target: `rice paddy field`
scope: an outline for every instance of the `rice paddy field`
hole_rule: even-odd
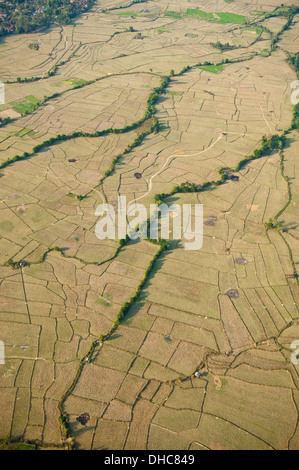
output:
[[[0,447],[101,450],[299,450],[299,361],[294,359],[293,341],[299,341],[299,194],[298,129],[293,125],[294,107],[291,98],[297,76],[287,57],[298,52],[299,15],[293,15],[291,25],[284,30],[287,20],[278,1],[186,0],[129,2],[125,0],[98,0],[90,11],[65,26],[54,24],[50,29],[29,34],[8,36],[0,40],[0,80],[5,83],[5,104],[0,105],[0,340],[5,344],[5,363],[0,365]],[[119,195],[144,205],[148,211],[159,195],[166,204],[203,204],[203,247],[196,251],[185,250],[183,240],[170,240],[166,250],[150,240],[100,240],[96,235],[99,205],[105,202],[117,208]],[[286,138],[284,145],[239,165],[275,135]],[[206,190],[173,191],[187,182]],[[76,418],[87,412],[90,419],[85,427]],[[230,174],[224,182],[220,180],[223,167]],[[283,5],[287,11],[293,2],[288,0]],[[28,45],[39,44],[38,51]]]

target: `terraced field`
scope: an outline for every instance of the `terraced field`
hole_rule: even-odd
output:
[[[176,1],[149,1],[99,0],[93,9],[68,26],[53,25],[49,31],[4,38],[0,44],[1,80],[5,82],[6,103],[0,106],[0,278],[0,339],[5,345],[5,364],[0,365],[0,439],[12,442],[16,440],[48,448],[104,449],[192,449],[299,449],[299,365],[291,362],[292,342],[299,340],[299,291],[298,286],[299,240],[298,126],[295,121],[291,85],[298,78],[287,57],[298,50],[299,14],[292,14],[292,24],[284,30],[288,17],[279,15],[281,2]],[[100,240],[96,237],[97,205],[106,202],[116,207],[119,195],[148,207],[158,199],[170,204],[204,204],[204,242],[200,251],[186,251],[182,241],[156,244],[149,240],[136,241]],[[277,135],[280,143],[269,152],[259,153],[262,144]],[[89,413],[90,420],[85,428],[76,419],[83,413]],[[35,41],[40,46],[38,51],[27,46]],[[292,0],[283,5],[291,13]],[[227,48],[214,47],[219,42]]]

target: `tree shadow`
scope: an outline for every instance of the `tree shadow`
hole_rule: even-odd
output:
[[[81,427],[77,429],[74,430],[74,434],[77,436],[80,436],[86,432],[90,431],[95,429],[95,426],[82,426],[81,424]],[[74,422],[72,423],[70,424],[78,424]]]
[[[290,148],[292,144],[296,142],[296,139],[291,137],[287,137],[286,140],[285,147],[283,148],[287,149]]]
[[[108,338],[107,341],[111,341],[119,338],[123,336],[119,334],[114,334]]]

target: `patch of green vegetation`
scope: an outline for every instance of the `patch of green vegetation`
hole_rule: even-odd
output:
[[[170,30],[168,29],[159,29],[158,32],[158,34],[163,34],[161,33],[167,32]]]
[[[100,297],[97,299],[97,303],[105,307],[111,307],[111,303],[112,297],[111,295],[107,295],[106,297]]]
[[[89,82],[83,79],[75,79],[71,81],[72,86],[75,88],[79,88],[83,86]]]
[[[14,136],[18,134],[16,131],[12,131],[7,133],[6,132],[5,138],[8,138]]]
[[[182,14],[179,12],[171,11],[167,11],[163,14],[165,14],[165,16],[167,16],[179,19],[182,18]]]
[[[256,33],[257,35],[261,34],[262,30],[262,28],[253,26],[247,26],[242,29],[242,30],[247,31],[257,32]]]
[[[289,57],[289,61],[292,65],[297,73],[298,76],[299,68],[299,54],[298,52],[293,55],[290,55]]]
[[[125,16],[136,17],[139,15],[135,12],[129,11],[125,12],[118,13],[118,16]]]
[[[62,83],[71,83],[71,81],[63,81],[65,82],[61,82],[51,83],[50,86],[53,87],[60,87],[64,84]]]
[[[36,109],[39,104],[39,100],[33,96],[29,95],[24,98],[24,99],[17,102],[12,102],[11,104],[13,109],[19,113],[22,114],[26,114],[30,113]]]
[[[31,130],[33,129],[25,128],[21,130],[18,134],[18,136],[22,137],[27,134],[33,131]]]
[[[33,105],[28,103],[29,102],[22,102],[18,103],[12,103],[12,106],[14,110],[21,114],[26,114],[31,112],[34,110],[34,106]]]
[[[263,49],[260,55],[263,57],[267,57],[269,56],[271,52],[270,49],[266,49],[268,48],[264,49]]]
[[[236,13],[232,13],[216,12],[217,16],[221,19],[216,22],[223,24],[230,23],[240,24],[244,24],[248,22],[247,18],[241,15],[235,14]]]
[[[215,48],[216,48],[223,52],[224,51],[232,50],[237,48],[239,46],[229,44],[228,42],[224,44],[223,44],[219,41],[218,41],[215,43],[211,42],[210,44]]]
[[[250,14],[254,16],[263,16],[267,14],[269,12],[265,12],[257,10],[252,10],[251,12],[250,10]]]
[[[299,129],[299,104],[296,104],[294,108],[294,112],[293,117],[292,124],[291,128],[294,129]]]
[[[70,192],[70,193],[67,194],[68,197],[75,198],[81,201],[84,199],[85,199],[86,196],[80,195],[76,195]]]
[[[226,13],[222,12],[210,13],[200,9],[194,9],[188,8],[186,14],[178,12],[172,11],[166,11],[164,16],[169,16],[178,19],[182,19],[185,15],[190,16],[217,23],[224,24],[228,23],[243,24],[247,23],[247,18],[241,15],[233,13]]]
[[[189,9],[188,7],[187,11],[187,15],[190,16],[198,16],[203,19],[209,19],[213,20],[214,18],[213,14],[212,13],[208,13],[202,10],[198,9]]]
[[[283,228],[283,223],[281,221],[273,220],[271,217],[265,224],[266,228],[268,229],[272,228],[270,229],[282,230]]]
[[[25,97],[25,100],[32,102],[32,103],[37,105],[39,104],[39,100],[32,95],[29,95]]]
[[[41,212],[37,212],[32,218],[31,216],[31,220],[36,223],[40,222],[42,220],[42,216]]]
[[[13,222],[8,221],[4,221],[0,223],[0,229],[1,229],[6,232],[8,233],[13,231],[14,227],[15,226],[11,223]]]
[[[28,46],[29,49],[38,51],[39,49],[39,44],[37,43],[30,43]]]
[[[24,443],[20,442],[8,442],[4,441],[0,443],[0,450],[24,450],[28,451],[33,450],[37,450],[37,446],[33,444]]]
[[[277,13],[282,12],[288,12],[289,8],[285,6],[280,6],[282,7],[276,8],[278,9],[274,11]]]
[[[214,74],[218,73],[222,71],[224,67],[222,64],[218,64],[220,65],[212,65],[200,66],[196,66],[196,68],[198,68]]]

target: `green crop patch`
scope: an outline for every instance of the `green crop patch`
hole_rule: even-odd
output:
[[[209,19],[213,20],[214,18],[213,14],[212,13],[208,13],[202,10],[198,9],[187,9],[187,15],[190,16],[197,16],[203,19]]]
[[[18,134],[19,137],[21,137],[33,131],[31,130],[33,129],[25,128],[21,130]]]
[[[212,13],[199,9],[194,9],[188,8],[186,13],[182,13],[173,11],[169,11],[165,12],[165,16],[169,16],[177,19],[181,19],[185,17],[192,17],[213,22],[223,24],[231,23],[236,24],[246,24],[248,20],[245,16],[233,13],[219,12]]]
[[[230,23],[239,24],[246,24],[248,20],[247,19],[245,16],[240,15],[232,13],[228,13],[218,12],[216,14],[220,19],[218,22],[222,24]]]
[[[75,88],[79,88],[83,86],[89,82],[83,79],[75,79],[71,81],[72,86]]]
[[[124,12],[118,13],[118,16],[127,16],[132,17],[136,17],[139,15],[135,12],[127,11],[128,12]]]
[[[19,113],[24,115],[30,113],[36,109],[40,103],[38,99],[31,95],[27,96],[22,100],[16,102],[12,102],[11,104],[13,109]]]
[[[254,10],[250,11],[250,14],[254,16],[263,16],[268,14],[269,12],[257,10]]]
[[[28,95],[30,96],[26,96],[25,99],[25,100],[29,101],[34,104],[38,105],[39,104],[39,100],[35,97],[32,95]]]
[[[197,68],[204,70],[208,72],[216,74],[220,72],[224,69],[224,66],[221,64],[217,65],[211,65],[201,66],[197,66]]]
[[[35,444],[23,443],[22,442],[10,443],[9,443],[4,442],[0,443],[0,450],[6,450],[13,451],[11,450],[24,451],[28,451],[37,450],[37,446]]]
[[[242,31],[247,31],[254,32],[258,35],[261,34],[262,30],[262,28],[253,26],[244,26],[246,27],[242,28]]]
[[[173,11],[166,11],[165,14],[165,16],[167,16],[180,19],[181,18],[183,17],[182,13]]]
[[[13,231],[14,227],[13,223],[9,221],[4,221],[0,223],[0,230],[4,231],[5,232],[9,233]]]

